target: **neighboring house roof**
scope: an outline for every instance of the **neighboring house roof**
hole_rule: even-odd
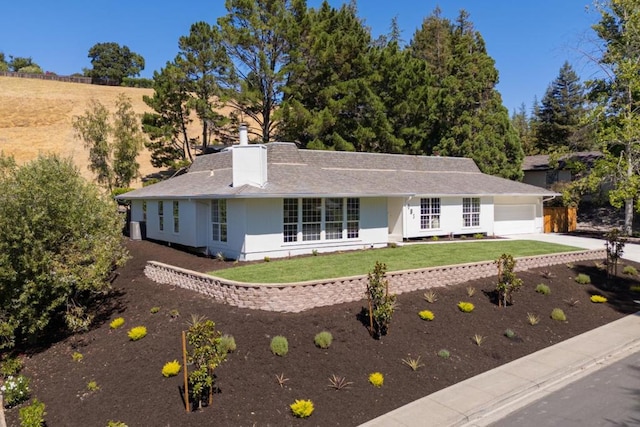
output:
[[[246,186],[232,187],[232,150],[197,157],[188,173],[121,195],[120,199],[249,198],[328,196],[345,197],[367,196],[460,195],[468,196],[503,195],[552,196],[556,193],[534,186],[482,173],[472,159],[464,158],[312,150],[298,149],[294,143],[275,142],[267,144],[268,183],[263,187]]]
[[[567,161],[578,161],[589,164],[592,164],[594,160],[602,157],[602,153],[597,151],[588,151],[584,152],[577,152],[564,155],[559,158],[558,167],[554,168],[550,166],[550,155],[539,155],[525,156],[522,167],[523,171],[543,171],[555,169],[563,169],[566,165]]]

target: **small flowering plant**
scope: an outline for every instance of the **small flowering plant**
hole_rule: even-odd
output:
[[[138,326],[131,328],[128,332],[128,336],[131,341],[135,341],[139,340],[143,338],[147,335],[147,330],[145,326]]]
[[[607,298],[601,295],[592,295],[590,299],[592,303],[603,303],[607,302]]]
[[[369,375],[369,381],[373,386],[378,387],[378,388],[383,386],[384,381],[384,376],[382,373],[378,372],[374,372]]]
[[[180,363],[176,360],[175,360],[168,362],[163,366],[162,371],[162,375],[165,377],[171,377],[177,375],[180,371],[181,367]]]
[[[314,406],[311,400],[297,400],[292,404],[290,405],[293,415],[299,418],[307,418],[312,414],[314,410]]]
[[[6,377],[6,378],[0,389],[3,395],[4,403],[5,407],[10,408],[15,406],[25,401],[29,398],[30,391],[29,386],[29,380],[25,375],[10,376],[12,375]]]
[[[429,310],[423,310],[418,313],[418,314],[421,319],[429,321],[433,320],[435,316],[433,312]]]

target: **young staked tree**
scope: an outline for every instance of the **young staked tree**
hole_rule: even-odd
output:
[[[120,85],[125,77],[133,77],[138,76],[145,66],[145,60],[141,55],[131,51],[128,46],[121,46],[117,43],[113,42],[98,43],[91,47],[88,53],[88,57],[91,58],[92,69],[83,70],[86,76],[114,85]]]
[[[124,263],[127,255],[121,241],[122,219],[117,212],[114,202],[99,192],[96,186],[85,181],[71,161],[61,159],[55,156],[41,157],[22,166],[17,166],[13,159],[0,156],[0,230],[0,343],[0,348],[5,349],[24,342],[33,342],[48,331],[66,324],[69,329],[76,330],[88,327],[92,317],[91,308],[94,302],[110,288],[109,279],[115,267]]]
[[[282,87],[286,83],[289,71],[288,67],[294,61],[300,28],[299,24],[307,9],[305,0],[226,0],[225,5],[228,13],[217,20],[227,54],[235,65],[233,72],[228,75],[226,83],[233,90],[229,100],[239,112],[243,121],[250,117],[260,128],[257,138],[264,143],[271,141],[278,124],[273,115],[282,100]]]
[[[578,76],[569,63],[565,62],[561,68],[558,76],[549,86],[533,119],[537,123],[536,130],[537,150],[542,153],[548,153],[556,151],[565,152],[571,152],[587,150],[591,148],[593,141],[589,136],[584,121],[586,114],[586,100],[583,87]]]
[[[121,93],[116,100],[116,111],[113,115],[111,124],[108,109],[97,100],[92,100],[84,115],[73,117],[73,127],[78,138],[82,139],[89,150],[89,169],[96,174],[96,181],[110,192],[115,189],[129,187],[132,181],[139,175],[139,164],[136,159],[144,144],[144,139],[139,126],[139,121],[131,104],[131,99]]]
[[[640,0],[610,0],[599,4],[600,22],[593,27],[604,46],[604,53],[599,62],[606,75],[602,78],[589,83],[590,97],[594,104],[592,115],[597,127],[597,136],[604,158],[596,162],[595,168],[589,179],[593,187],[604,179],[615,186],[609,193],[610,203],[615,207],[624,207],[625,217],[624,234],[631,235],[634,210],[640,211],[640,203],[638,197],[640,185],[640,102]]]

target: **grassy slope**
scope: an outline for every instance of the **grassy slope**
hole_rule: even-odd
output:
[[[133,109],[140,114],[149,110],[142,100],[143,95],[150,95],[154,92],[150,89],[114,87],[43,80],[6,77],[0,77],[0,151],[15,157],[18,163],[22,164],[35,158],[40,154],[56,153],[64,157],[71,157],[82,173],[88,179],[92,177],[87,168],[88,160],[88,152],[81,141],[75,138],[72,126],[72,117],[84,114],[91,99],[96,99],[106,106],[111,112],[115,112],[115,102],[121,92],[131,98]],[[151,166],[149,153],[145,150],[138,158],[142,176],[157,171]]]
[[[307,257],[300,257],[242,266],[218,271],[212,274],[235,281],[259,283],[283,283],[341,277],[360,275],[366,274],[373,269],[376,261],[384,262],[387,266],[387,271],[395,271],[427,267],[494,260],[504,253],[519,257],[580,250],[579,248],[535,241],[514,241],[499,240],[495,241],[483,241],[411,245],[394,248],[377,249]]]

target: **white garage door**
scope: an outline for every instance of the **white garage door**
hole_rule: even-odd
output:
[[[495,205],[494,210],[494,234],[499,235],[526,234],[535,232],[535,205]]]

